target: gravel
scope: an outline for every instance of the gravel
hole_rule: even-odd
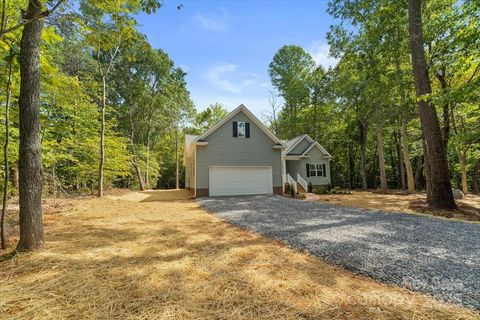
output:
[[[400,213],[389,213],[380,211],[346,207],[319,202],[295,200],[280,196],[239,196],[233,197],[199,198],[198,202],[216,216],[240,227],[251,229],[265,236],[282,240],[292,247],[305,250],[331,263],[387,283],[391,283],[432,295],[439,299],[480,310],[480,224],[466,223]]]

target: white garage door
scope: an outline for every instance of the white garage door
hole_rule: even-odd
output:
[[[231,167],[213,166],[209,168],[209,192],[210,196],[232,195],[273,194],[272,173],[272,167],[263,167],[235,166]]]

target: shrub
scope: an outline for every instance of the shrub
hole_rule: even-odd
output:
[[[297,194],[296,198],[301,199],[305,199],[306,197],[307,196],[303,193],[301,192]]]
[[[338,187],[334,187],[329,191],[333,194],[337,194],[340,193],[340,188]]]
[[[319,186],[316,190],[316,194],[323,194],[327,193],[327,189],[323,186]]]

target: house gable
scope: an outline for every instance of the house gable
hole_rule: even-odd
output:
[[[201,135],[196,138],[193,142],[207,141],[212,139],[207,139],[210,135],[218,130],[223,126],[233,122],[233,118],[241,112],[246,118],[243,122],[248,122],[253,124],[259,128],[273,143],[281,147],[286,147],[286,145],[279,139],[252,113],[242,104],[234,110],[227,115],[227,116]]]
[[[301,155],[309,148],[312,143],[305,136],[303,137],[302,137],[288,153],[288,155]]]
[[[224,167],[247,166],[272,167],[272,179],[274,188],[282,188],[281,163],[281,150],[275,147],[279,145],[283,147],[283,143],[266,129],[263,124],[257,125],[258,120],[243,106],[242,109],[232,112],[226,119],[222,120],[220,125],[216,125],[214,130],[210,130],[205,134],[196,139],[196,165],[197,169],[196,174],[197,189],[209,189],[209,168],[213,166]],[[233,133],[234,122],[238,123],[242,122],[249,123],[250,137],[235,137]]]
[[[332,157],[326,150],[326,149],[317,142],[314,142],[306,149],[302,155],[303,156],[307,156],[312,154],[312,150],[319,150],[323,158],[327,159],[331,159]]]

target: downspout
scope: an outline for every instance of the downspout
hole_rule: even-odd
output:
[[[197,151],[196,144],[193,144],[194,150],[194,160],[193,158],[194,164],[194,198],[198,197],[197,196],[197,160]]]

